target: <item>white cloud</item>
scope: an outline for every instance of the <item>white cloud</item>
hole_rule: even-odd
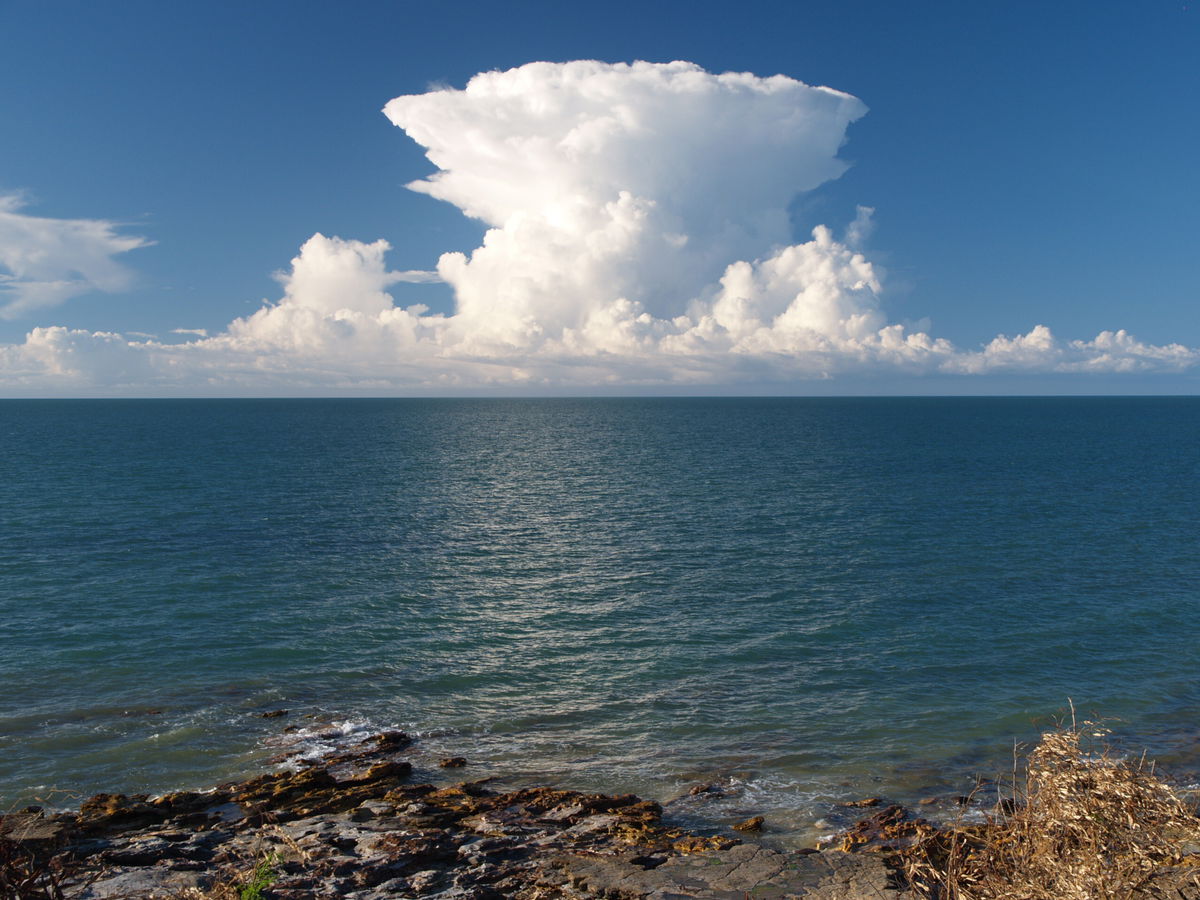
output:
[[[478,352],[538,345],[579,327],[614,302],[625,299],[660,319],[679,315],[737,259],[750,259],[790,241],[787,205],[794,195],[840,175],[847,166],[836,157],[848,124],[866,112],[862,102],[846,94],[780,76],[761,78],[747,74],[712,75],[689,63],[613,65],[583,60],[564,64],[541,63],[475,76],[465,88],[396,98],[386,105],[385,114],[424,147],[439,171],[409,187],[450,203],[490,226],[483,245],[470,254],[445,254],[437,271],[456,291],[459,332],[469,332],[469,345]]]
[[[1102,332],[1092,340],[1059,341],[1045,325],[1037,325],[1026,334],[1013,337],[997,336],[979,352],[955,354],[941,366],[943,371],[974,374],[1006,372],[1123,373],[1180,372],[1200,364],[1200,349],[1186,347],[1180,344],[1158,345],[1145,344],[1123,330]]]
[[[93,290],[115,292],[127,289],[132,283],[132,273],[113,259],[116,255],[150,245],[145,238],[118,234],[116,223],[102,220],[42,218],[22,213],[23,201],[16,195],[0,195],[0,318],[13,319],[27,315],[36,310],[56,306],[70,298]]]
[[[133,341],[118,333],[96,332],[53,326],[33,328],[21,345],[0,346],[0,384],[10,388],[37,393],[100,387],[141,389],[163,380],[155,361],[146,351],[150,344]]]
[[[873,217],[875,212],[874,208],[859,205],[857,209],[856,219],[846,228],[844,241],[848,246],[857,249],[863,248],[874,230],[874,224]]]
[[[39,382],[96,384],[219,393],[299,393],[365,390],[433,393],[456,390],[789,384],[848,375],[980,375],[997,372],[1177,372],[1200,364],[1200,350],[1143,344],[1123,331],[1104,332],[1091,341],[1059,341],[1044,325],[971,351],[888,320],[882,301],[884,272],[864,254],[874,210],[861,206],[839,241],[826,225],[793,244],[786,211],[795,194],[839,176],[846,166],[837,157],[847,126],[866,111],[855,97],[781,76],[712,75],[688,63],[619,65],[545,62],[477,76],[462,90],[443,88],[387,103],[386,115],[422,145],[438,170],[410,187],[452,204],[489,226],[481,245],[470,253],[443,253],[435,271],[389,271],[384,240],[370,243],[315,234],[278,278],[284,296],[210,337],[200,329],[175,329],[198,339],[174,345],[59,329],[35,329],[22,345],[0,349],[0,384],[18,389]],[[388,288],[399,282],[444,281],[454,292],[454,313],[434,316],[421,304],[398,307]]]

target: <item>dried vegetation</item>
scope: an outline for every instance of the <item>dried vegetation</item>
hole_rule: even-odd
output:
[[[1167,871],[1200,887],[1200,869],[1180,868],[1200,865],[1200,823],[1195,806],[1163,780],[1145,759],[1127,759],[1115,753],[1107,743],[1108,729],[1090,722],[1072,722],[1044,735],[1007,784],[1009,796],[1001,798],[982,824],[960,824],[925,835],[902,853],[908,880],[926,896],[938,900],[1107,900],[1157,895],[1152,884]]]
[[[0,835],[0,898],[7,900],[14,897],[18,900],[62,900],[63,894],[60,881],[61,866],[45,866],[35,855],[15,841]]]

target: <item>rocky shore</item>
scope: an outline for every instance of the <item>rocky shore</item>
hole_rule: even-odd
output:
[[[0,897],[96,899],[103,898],[350,898],[360,900],[411,897],[471,898],[694,898],[798,897],[882,900],[906,896],[885,855],[829,850],[785,853],[763,847],[749,838],[762,821],[743,822],[746,837],[690,834],[664,822],[659,804],[630,795],[616,796],[546,788],[495,790],[486,782],[466,781],[441,788],[413,782],[406,735],[396,732],[374,736],[342,754],[292,771],[276,772],[204,792],[178,792],[159,797],[100,794],[84,802],[77,811],[48,813],[34,807],[0,817]],[[449,769],[463,760],[443,760]]]
[[[159,797],[100,794],[84,802],[77,811],[49,813],[34,807],[0,816],[0,899],[89,900],[154,897],[223,900],[291,900],[336,897],[364,900],[435,897],[462,900],[584,898],[729,898],[809,898],[819,900],[914,900],[919,894],[906,883],[900,852],[938,830],[899,806],[880,806],[827,848],[782,852],[755,842],[762,819],[747,819],[738,834],[695,834],[671,826],[657,803],[639,798],[545,788],[502,790],[485,781],[465,781],[443,787],[417,783],[406,755],[411,741],[401,732],[378,734],[333,757],[203,792],[178,792]],[[1191,872],[1167,873],[1149,897],[1198,900]],[[443,759],[446,769],[460,768],[463,759]]]

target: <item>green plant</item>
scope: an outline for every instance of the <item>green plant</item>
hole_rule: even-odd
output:
[[[238,886],[239,900],[263,900],[263,890],[268,888],[278,880],[278,872],[276,868],[278,857],[274,852],[267,854],[255,867],[248,881]]]

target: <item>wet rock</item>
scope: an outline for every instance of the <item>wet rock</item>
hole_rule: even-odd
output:
[[[858,822],[841,835],[841,849],[845,851],[856,850],[885,851],[889,852],[902,849],[914,843],[929,833],[931,827],[926,820],[912,816],[907,810],[898,805],[892,805]]]
[[[173,792],[149,801],[150,805],[156,809],[166,818],[174,821],[199,815],[202,818],[221,804],[228,803],[230,798],[228,791],[217,790],[210,792]]]
[[[409,762],[388,761],[373,765],[362,775],[354,779],[355,783],[362,784],[386,781],[394,781],[408,777],[412,771],[412,766]]]
[[[762,830],[765,821],[763,816],[754,816],[731,826],[735,830],[745,832],[758,832]]]
[[[457,757],[449,757],[440,759],[438,765],[442,768],[459,768],[467,766],[467,760],[463,757],[455,756]]]
[[[260,717],[266,719],[271,719],[283,717],[289,715],[289,710],[285,709],[279,709],[266,712],[260,714]]]
[[[254,811],[290,811],[296,807],[324,807],[323,801],[329,798],[337,784],[336,780],[326,768],[318,766],[295,772],[276,773],[260,776],[243,783],[234,790],[231,796],[234,801]]]
[[[77,824],[82,830],[93,833],[106,830],[150,825],[160,823],[166,819],[169,812],[148,802],[148,795],[137,795],[111,794],[103,793],[91,797],[81,805]]]
[[[870,797],[854,801],[848,802],[842,805],[848,808],[869,808],[879,806],[882,802],[880,798],[876,797]]]
[[[371,740],[379,751],[388,752],[393,752],[405,749],[411,745],[412,740],[407,733],[400,731],[391,731],[375,735]]]
[[[733,839],[718,835],[714,836],[707,836],[685,835],[673,840],[670,844],[670,849],[679,854],[701,854],[724,850],[741,844],[739,839]]]

